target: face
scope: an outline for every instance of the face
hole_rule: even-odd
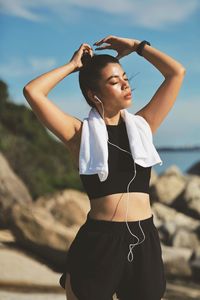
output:
[[[132,101],[131,88],[126,74],[120,64],[116,63],[109,63],[108,65],[101,70],[101,79],[99,83],[100,92],[98,94],[100,99],[103,103],[107,110],[120,110],[124,108],[126,108],[130,106]]]

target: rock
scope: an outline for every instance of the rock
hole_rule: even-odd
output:
[[[17,292],[17,294],[14,290],[14,292],[10,291],[1,291],[0,289],[0,299],[5,300],[43,300],[64,300],[65,298],[65,296],[61,294],[60,296],[57,292],[51,293],[43,293],[45,292],[40,293],[36,292],[32,293],[28,292],[29,293]]]
[[[169,168],[159,176],[155,183],[150,189],[150,195],[154,202],[160,202],[164,204],[171,205],[172,205],[174,201],[183,191],[185,187],[187,180],[180,170],[177,166],[172,166]]]
[[[176,247],[182,247],[191,249],[195,250],[196,249],[200,246],[200,242],[196,234],[187,230],[180,228],[179,228],[173,236],[172,243],[173,246]]]
[[[4,229],[2,230],[1,228],[0,233],[0,245],[4,242],[14,242],[15,240],[15,238],[10,230],[6,229]]]
[[[172,224],[176,224],[176,228],[183,228],[188,229],[188,228],[192,231],[196,230],[198,229],[200,225],[200,221],[197,220],[180,212],[177,212],[174,208],[168,207],[168,206],[161,203],[153,203],[152,208],[153,211],[157,218],[158,219],[159,219],[161,224],[165,224],[169,222]]]
[[[189,168],[188,167],[188,171],[187,169],[186,171],[187,174],[191,174],[200,176],[200,161],[199,161],[195,163]]]
[[[187,248],[169,247],[162,244],[161,243],[163,261],[164,263],[166,274],[170,277],[188,278],[192,276],[192,271],[190,265],[190,260],[192,256],[193,252],[192,250]]]
[[[191,211],[193,212],[194,217],[198,218],[200,221],[200,177],[198,176],[194,177],[192,177],[188,182],[185,189],[183,197],[185,202],[186,211],[190,210]]]
[[[57,192],[53,194],[45,196],[40,197],[35,201],[35,206],[44,208],[51,213],[55,220],[68,227],[73,225],[80,226],[85,222],[87,213],[90,209],[90,204],[89,199],[86,193],[80,192],[76,190],[70,189],[65,189],[65,190]]]
[[[29,287],[34,286],[48,287],[49,288],[58,286],[59,274],[53,271],[45,265],[40,262],[38,262],[26,254],[22,253],[18,250],[14,249],[0,249],[0,286],[7,286],[5,287],[14,286],[20,286],[20,285],[24,287],[29,286]]]
[[[152,168],[151,171],[150,181],[149,184],[150,186],[154,185],[156,181],[158,178],[158,176],[154,168]]]
[[[165,296],[166,296],[165,300],[190,300],[188,299],[199,300],[200,298],[200,284],[192,282],[192,281],[187,278],[185,280],[175,279],[169,279],[168,277],[167,283],[167,287]]]
[[[195,247],[194,256],[195,258],[200,257],[200,244],[196,249]]]
[[[185,215],[182,213],[176,211],[176,210],[161,203],[153,203],[152,208],[153,213],[155,217],[155,222],[154,222],[159,231],[159,235],[162,242],[167,245],[172,245],[176,235],[179,230],[184,230],[186,231],[186,235],[190,235],[191,233],[191,239],[193,236],[193,242],[191,245],[190,242],[192,242],[187,239],[187,243],[188,247],[194,250],[198,245],[199,243],[198,237],[198,233],[200,228],[200,221],[197,220]],[[181,241],[176,239],[176,244],[179,243],[181,247]],[[193,246],[195,248],[192,248],[192,244]]]
[[[24,205],[15,204],[11,211],[12,224],[11,224],[10,228],[18,243],[22,246],[29,249],[35,253],[36,253],[45,259],[55,267],[61,269],[66,256],[66,253],[80,226],[75,225],[70,227],[66,227],[54,219],[50,213],[44,208],[31,205],[28,207]]]
[[[168,234],[168,239],[171,239],[176,233],[177,229],[177,225],[175,221],[174,220],[170,220],[166,222],[165,221],[164,226],[162,223],[162,227],[165,227],[165,230]]]
[[[200,282],[200,257],[198,257],[192,261],[191,264],[192,273],[193,279],[197,281],[198,282]]]
[[[8,228],[9,226],[10,219],[9,218],[9,212],[11,207],[16,203],[24,204],[28,204],[32,203],[32,199],[30,194],[28,190],[20,178],[14,173],[6,160],[2,154],[0,152],[0,208],[0,227],[4,228]]]

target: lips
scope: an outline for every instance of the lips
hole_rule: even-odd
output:
[[[126,98],[131,98],[132,95],[130,91],[129,93],[128,93],[123,97]]]

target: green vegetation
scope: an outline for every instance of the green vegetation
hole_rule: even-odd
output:
[[[18,105],[12,102],[9,98],[8,88],[5,82],[0,79],[0,150],[6,158],[14,172],[21,178],[28,188],[34,200],[35,199],[42,195],[67,188],[73,188],[82,191],[84,191],[78,172],[68,150],[64,144],[55,140],[48,132],[44,126],[40,123],[33,111],[24,105]]]

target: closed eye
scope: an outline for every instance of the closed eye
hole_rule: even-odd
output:
[[[117,84],[118,82],[119,84],[119,81],[117,82],[110,83],[113,85]],[[129,79],[127,78],[123,79],[126,81],[129,81]]]

